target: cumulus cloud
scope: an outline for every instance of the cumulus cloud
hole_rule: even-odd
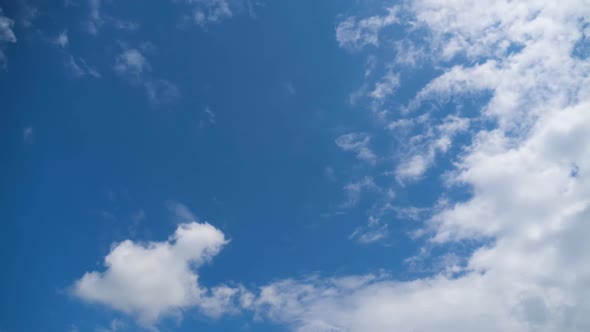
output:
[[[71,292],[77,297],[91,303],[101,304],[136,317],[139,323],[145,326],[152,326],[163,317],[172,315],[177,316],[181,315],[183,310],[193,307],[199,308],[203,314],[213,317],[218,317],[224,313],[233,311],[233,298],[243,293],[241,289],[220,285],[210,289],[200,286],[196,269],[216,256],[227,242],[223,233],[208,223],[191,222],[179,225],[175,232],[168,240],[160,242],[139,243],[128,240],[115,244],[104,260],[106,270],[88,272],[75,282]]]
[[[344,151],[350,151],[356,153],[357,159],[364,161],[370,164],[375,164],[377,160],[376,155],[372,151],[369,146],[371,138],[368,134],[364,133],[350,133],[339,136],[335,141],[337,146]]]
[[[447,60],[466,57],[469,61],[446,69],[418,93],[412,111],[418,111],[424,101],[456,102],[458,98],[471,98],[485,91],[491,98],[478,108],[477,120],[489,124],[473,130],[472,138],[457,157],[454,169],[446,175],[447,184],[471,187],[472,197],[460,202],[448,202],[436,209],[425,225],[423,232],[430,244],[444,251],[449,245],[465,243],[475,247],[472,254],[452,260],[448,256],[433,257],[441,268],[430,277],[401,282],[387,276],[351,276],[343,283],[341,278],[313,278],[277,281],[264,287],[254,302],[260,315],[288,326],[295,331],[556,331],[581,332],[590,329],[589,310],[590,245],[585,236],[590,230],[590,178],[586,172],[590,167],[590,83],[590,64],[588,59],[574,55],[575,45],[583,38],[590,12],[588,1],[572,0],[559,2],[535,1],[451,1],[419,0],[408,5],[414,24],[429,31],[428,40],[433,48],[429,57]],[[419,140],[427,153],[415,154],[411,175],[420,174],[431,158],[431,151],[449,151],[451,133],[463,132],[472,120],[448,118]]]

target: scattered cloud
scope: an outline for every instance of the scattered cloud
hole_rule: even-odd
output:
[[[386,98],[394,94],[394,93],[400,85],[400,78],[399,74],[395,74],[390,70],[383,76],[382,80],[375,84],[375,88],[370,92],[370,96],[374,99],[378,101],[382,101]]]
[[[17,39],[14,33],[13,29],[14,25],[14,21],[8,17],[4,16],[2,8],[0,6],[0,69],[5,69],[7,65],[7,61],[6,56],[3,51],[3,49],[7,43],[16,43]]]
[[[377,157],[372,151],[369,147],[370,142],[371,138],[368,134],[364,133],[350,133],[339,136],[335,141],[337,146],[344,151],[350,151],[356,153],[357,159],[364,161],[372,165],[376,164]]]
[[[344,186],[344,190],[348,199],[345,202],[341,204],[341,207],[346,208],[350,208],[356,206],[360,199],[362,193],[367,190],[377,190],[378,188],[374,181],[375,180],[371,177],[366,176],[361,180],[356,182],[350,183]]]
[[[216,116],[209,106],[206,106],[203,112],[205,114],[206,118],[205,120],[200,120],[199,123],[199,127],[202,128],[207,126],[211,126],[216,124]]]
[[[119,74],[137,80],[146,72],[150,72],[151,67],[147,60],[142,53],[138,50],[133,48],[123,50],[120,54],[116,56],[115,61],[114,70]]]
[[[106,26],[125,31],[132,32],[136,31],[140,25],[136,22],[120,19],[104,13],[102,8],[103,2],[102,0],[88,0],[88,12],[89,10],[88,18],[85,23],[86,29],[87,32],[93,35],[98,35],[103,27]],[[68,0],[66,3],[66,8],[70,4]]]
[[[243,13],[247,13],[252,18],[256,18],[255,8],[263,5],[262,1],[242,0],[184,0],[179,2],[185,4],[191,13],[183,18],[184,23],[191,23],[203,27],[212,24],[218,23]]]
[[[169,104],[175,102],[181,95],[180,89],[173,83],[165,79],[158,78],[151,75],[152,68],[149,62],[142,52],[138,49],[124,47],[123,51],[115,57],[115,63],[113,67],[116,73],[129,80],[134,85],[139,85],[143,86],[146,92],[148,99],[152,105],[156,105]],[[147,44],[147,49],[151,48],[151,44]]]
[[[70,71],[74,77],[79,78],[85,77],[89,76],[95,78],[99,78],[102,76],[95,67],[88,65],[84,59],[80,58],[76,58],[72,55],[68,55],[66,62],[66,66]]]
[[[68,35],[67,31],[62,31],[55,39],[55,43],[63,48],[66,47],[69,41]]]
[[[384,28],[388,26],[393,25],[399,22],[398,17],[399,8],[395,6],[387,9],[387,15],[381,16],[374,16],[369,18],[358,20],[354,17],[348,17],[337,25],[336,30],[336,39],[341,47],[352,49],[359,49],[368,45],[379,46],[379,32]]]
[[[470,120],[466,118],[462,118],[455,115],[450,115],[441,120],[440,124],[432,126],[431,122],[426,122],[427,126],[425,133],[416,135],[410,138],[404,148],[407,149],[395,172],[396,178],[401,182],[409,180],[416,180],[422,177],[427,170],[434,162],[437,154],[444,154],[451,148],[453,137],[459,133],[467,131],[469,127]],[[393,128],[390,123],[389,128]]]
[[[176,85],[171,82],[167,80],[161,79],[148,79],[144,84],[149,100],[153,105],[168,104],[172,103],[179,99],[181,95],[180,89]]]
[[[378,219],[370,218],[368,225],[364,227],[359,227],[350,235],[350,239],[353,239],[360,243],[365,245],[375,243],[383,240],[388,237],[389,233],[388,225],[380,223]]]

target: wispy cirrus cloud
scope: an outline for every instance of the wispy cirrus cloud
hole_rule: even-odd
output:
[[[375,164],[377,160],[377,157],[370,148],[370,144],[371,138],[369,134],[363,133],[347,133],[349,134],[344,134],[336,138],[335,142],[338,147],[344,151],[355,152],[357,159],[364,161],[370,164]]]
[[[181,95],[180,89],[173,83],[168,80],[156,77],[151,74],[152,68],[147,58],[140,49],[128,47],[124,45],[122,50],[115,58],[113,69],[117,74],[126,79],[133,85],[140,86],[144,88],[149,101],[153,105],[169,104],[175,102]]]

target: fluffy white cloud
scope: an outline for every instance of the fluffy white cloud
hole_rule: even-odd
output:
[[[350,151],[356,153],[357,158],[366,162],[370,164],[375,164],[377,159],[376,155],[372,152],[369,146],[371,138],[368,134],[364,133],[350,133],[339,136],[335,141],[336,145],[340,148],[345,151]]]
[[[243,296],[244,292],[241,288],[233,288],[222,285],[209,289],[201,287],[198,282],[197,268],[208,261],[218,253],[227,242],[222,232],[207,223],[192,222],[179,225],[174,234],[165,242],[138,243],[128,240],[114,245],[104,261],[106,270],[101,272],[95,271],[87,273],[74,284],[72,291],[74,295],[88,302],[102,304],[136,317],[139,323],[145,326],[151,326],[164,316],[181,314],[184,309],[198,307],[205,315],[216,317],[233,310],[234,297]]]
[[[467,57],[467,63],[449,68],[420,92],[409,108],[410,112],[419,110],[425,101],[452,102],[486,93],[492,97],[479,110],[479,117],[468,121],[458,118],[442,122],[424,142],[424,153],[410,154],[410,160],[420,157],[423,161],[410,162],[418,175],[431,158],[431,151],[448,151],[451,134],[465,130],[470,121],[489,124],[474,131],[473,140],[457,158],[456,168],[446,175],[448,186],[466,185],[472,188],[472,197],[462,202],[447,202],[436,208],[422,233],[434,247],[460,242],[475,247],[473,254],[457,259],[438,258],[439,271],[431,277],[403,282],[387,277],[356,276],[345,278],[315,278],[279,281],[263,287],[254,305],[260,315],[287,325],[294,331],[554,331],[580,332],[590,330],[590,285],[590,243],[586,238],[590,231],[590,79],[589,59],[573,55],[574,47],[584,36],[583,32],[590,18],[590,2],[581,0],[555,2],[541,1],[507,1],[421,0],[409,3],[406,7],[416,25],[429,31],[427,39],[432,48],[428,57],[440,65],[457,56]]]

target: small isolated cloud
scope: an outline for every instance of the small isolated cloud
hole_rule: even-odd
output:
[[[292,96],[296,95],[297,92],[296,87],[292,82],[288,82],[286,83],[285,84],[285,89],[288,95]]]
[[[87,64],[85,60],[81,58],[76,58],[70,54],[66,61],[66,66],[70,71],[74,77],[79,78],[89,76],[95,78],[100,78],[101,74],[97,70],[97,69]]]
[[[209,106],[206,106],[203,112],[205,116],[205,119],[200,120],[199,123],[199,127],[202,128],[209,126],[215,125],[216,123],[216,116]]]
[[[115,60],[114,70],[121,75],[123,75],[135,79],[139,79],[142,74],[151,70],[151,67],[149,63],[142,53],[138,50],[133,48],[129,48],[131,49],[126,49],[117,56]]]
[[[164,104],[168,104],[173,102],[177,100],[181,95],[180,89],[176,85],[171,82],[167,80],[161,79],[148,79],[144,84],[149,101],[154,105]]]
[[[55,39],[55,43],[63,48],[66,47],[69,41],[68,35],[67,31],[62,31]]]
[[[160,242],[139,243],[128,240],[115,244],[104,260],[105,270],[88,272],[75,282],[72,288],[72,294],[85,301],[103,305],[132,316],[143,326],[151,327],[160,319],[167,316],[181,316],[183,310],[192,307],[199,308],[202,313],[211,317],[217,317],[224,313],[232,311],[234,298],[245,293],[241,288],[233,288],[223,285],[208,289],[200,286],[196,269],[216,256],[227,242],[223,233],[208,223],[191,222],[180,224],[172,236],[167,240]]]
[[[387,14],[383,16],[375,16],[360,20],[358,20],[354,17],[349,17],[337,25],[336,30],[336,39],[341,47],[353,49],[359,49],[368,45],[379,46],[379,32],[386,27],[398,23],[398,7],[395,6],[387,9]]]
[[[336,145],[341,149],[345,151],[350,151],[356,153],[357,159],[364,161],[372,165],[376,164],[377,158],[376,156],[369,147],[370,142],[371,138],[368,134],[364,133],[350,133],[339,136],[335,141]]]
[[[24,128],[23,131],[22,139],[24,143],[33,143],[34,139],[34,129],[32,126],[28,126]]]

